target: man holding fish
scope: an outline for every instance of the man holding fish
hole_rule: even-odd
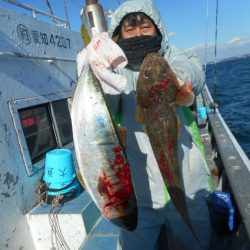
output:
[[[197,146],[183,108],[192,104],[195,96],[200,92],[204,85],[204,73],[198,59],[194,56],[169,45],[167,32],[159,13],[155,8],[150,0],[132,0],[123,2],[112,15],[109,32],[110,37],[117,43],[126,55],[128,62],[126,67],[115,71],[127,79],[126,84],[121,84],[112,92],[107,84],[113,85],[107,81],[106,71],[103,81],[101,72],[98,76],[106,93],[113,95],[112,98],[120,101],[110,101],[115,116],[119,116],[122,127],[126,128],[126,139],[124,143],[135,189],[138,209],[138,221],[137,228],[133,231],[121,230],[117,248],[126,250],[149,249],[157,249],[161,246],[168,250],[203,249],[208,249],[211,235],[211,231],[208,212],[204,197],[208,194],[210,189],[208,180],[209,174],[205,160]],[[171,84],[174,97],[168,103],[169,112],[174,116],[165,116],[159,104],[167,101],[162,98]],[[160,71],[160,76],[152,86],[148,86],[146,94],[143,85],[149,77],[156,76]],[[85,55],[81,53],[77,57],[78,73],[82,70]],[[175,119],[173,130],[159,122],[165,119]],[[158,53],[151,57],[142,65],[143,61],[149,53]],[[172,172],[171,168],[165,169],[174,162],[178,168]],[[154,108],[148,113],[147,109],[153,101]],[[173,137],[171,140],[163,138],[169,133]],[[176,145],[177,156],[173,156],[173,149]],[[155,133],[160,131],[155,139],[151,132]],[[165,153],[161,153],[163,149],[167,149]],[[140,92],[141,86],[144,92]],[[115,73],[110,71],[110,75]],[[167,141],[167,146],[163,145]]]

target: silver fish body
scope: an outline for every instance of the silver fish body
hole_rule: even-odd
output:
[[[124,151],[118,135],[111,115],[106,102],[105,97],[100,84],[90,67],[86,66],[79,79],[72,103],[71,115],[74,145],[76,156],[80,171],[88,192],[97,206],[101,211],[103,216],[114,224],[129,230],[134,230],[137,225],[137,205],[129,165],[127,161],[125,151]]]

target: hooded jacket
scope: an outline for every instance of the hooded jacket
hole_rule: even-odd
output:
[[[205,77],[204,71],[202,70],[202,66],[198,58],[194,55],[190,53],[182,51],[174,46],[170,46],[168,36],[167,30],[160,15],[158,11],[150,0],[129,0],[121,4],[113,14],[111,19],[109,31],[111,38],[123,17],[128,14],[134,12],[142,12],[149,16],[154,22],[158,28],[161,33],[162,37],[161,48],[160,53],[162,53],[177,75],[177,77],[186,82],[192,82],[193,86],[193,91],[196,96],[200,92],[204,85],[204,81]]]
[[[169,197],[156,161],[147,135],[145,134],[142,126],[136,122],[135,117],[136,101],[135,97],[136,83],[139,72],[135,72],[125,68],[119,72],[126,76],[128,81],[125,93],[121,94],[120,102],[121,106],[122,126],[126,127],[127,131],[126,148],[127,156],[130,163],[131,170],[136,193],[138,206],[141,207],[151,207],[158,209],[165,207],[169,202]],[[204,73],[198,58],[193,55],[186,53],[175,47],[169,45],[167,32],[159,13],[150,0],[130,0],[121,4],[113,14],[111,19],[109,33],[112,38],[120,22],[125,15],[132,12],[142,12],[149,16],[155,23],[162,35],[161,51],[168,62],[179,78],[185,82],[193,82],[193,90],[196,95],[200,92],[204,84]],[[179,163],[183,177],[186,194],[190,199],[202,197],[206,194],[209,188],[207,180],[207,173],[206,164],[204,159],[194,142],[189,125],[181,106],[177,110],[182,126],[182,130],[178,142],[178,153]]]

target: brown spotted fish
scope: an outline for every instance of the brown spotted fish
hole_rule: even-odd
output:
[[[174,104],[178,88],[178,82],[174,72],[171,69],[167,61],[159,53],[152,53],[147,55],[142,64],[137,83],[136,95],[138,105],[136,113],[136,118],[138,122],[142,123],[148,136],[159,168],[173,204],[192,232],[195,238],[199,241],[192,226],[189,216],[185,198],[185,194],[183,182],[178,160],[177,150],[178,136],[180,129],[179,121],[176,112]]]

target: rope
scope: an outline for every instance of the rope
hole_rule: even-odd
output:
[[[58,215],[63,206],[64,205],[60,203],[60,197],[58,201],[59,202],[56,202],[50,211],[49,216],[49,220],[51,228],[51,235],[52,245],[53,249],[59,249],[66,250],[70,250],[70,248],[65,239],[63,235],[59,224]],[[55,239],[55,243],[54,241]],[[56,248],[55,246],[56,244]]]
[[[71,183],[64,187],[60,189],[49,189],[49,184],[44,182],[41,177],[40,183],[37,189],[37,193],[38,193],[41,206],[48,206],[50,203],[52,207],[48,215],[49,217],[49,222],[51,229],[51,237],[52,249],[65,250],[70,250],[70,248],[65,239],[62,233],[61,228],[59,222],[58,215],[61,210],[63,207],[65,202],[75,197],[79,192],[76,187],[67,193],[66,194],[48,195],[48,191],[57,191],[61,190],[66,189],[70,186],[75,182],[76,178],[73,179]]]
[[[47,183],[43,180],[43,176],[42,176],[37,187],[36,188],[35,192],[38,196],[39,200],[39,202],[47,204],[54,204],[58,202],[62,203],[62,204],[74,198],[82,192],[82,188],[80,185],[80,184],[68,191],[66,193],[54,195],[55,194],[50,195],[47,193],[52,192],[59,192],[67,189],[71,187],[76,182],[78,182],[77,176],[76,175],[69,184],[61,188],[55,189],[49,187],[51,183]]]

